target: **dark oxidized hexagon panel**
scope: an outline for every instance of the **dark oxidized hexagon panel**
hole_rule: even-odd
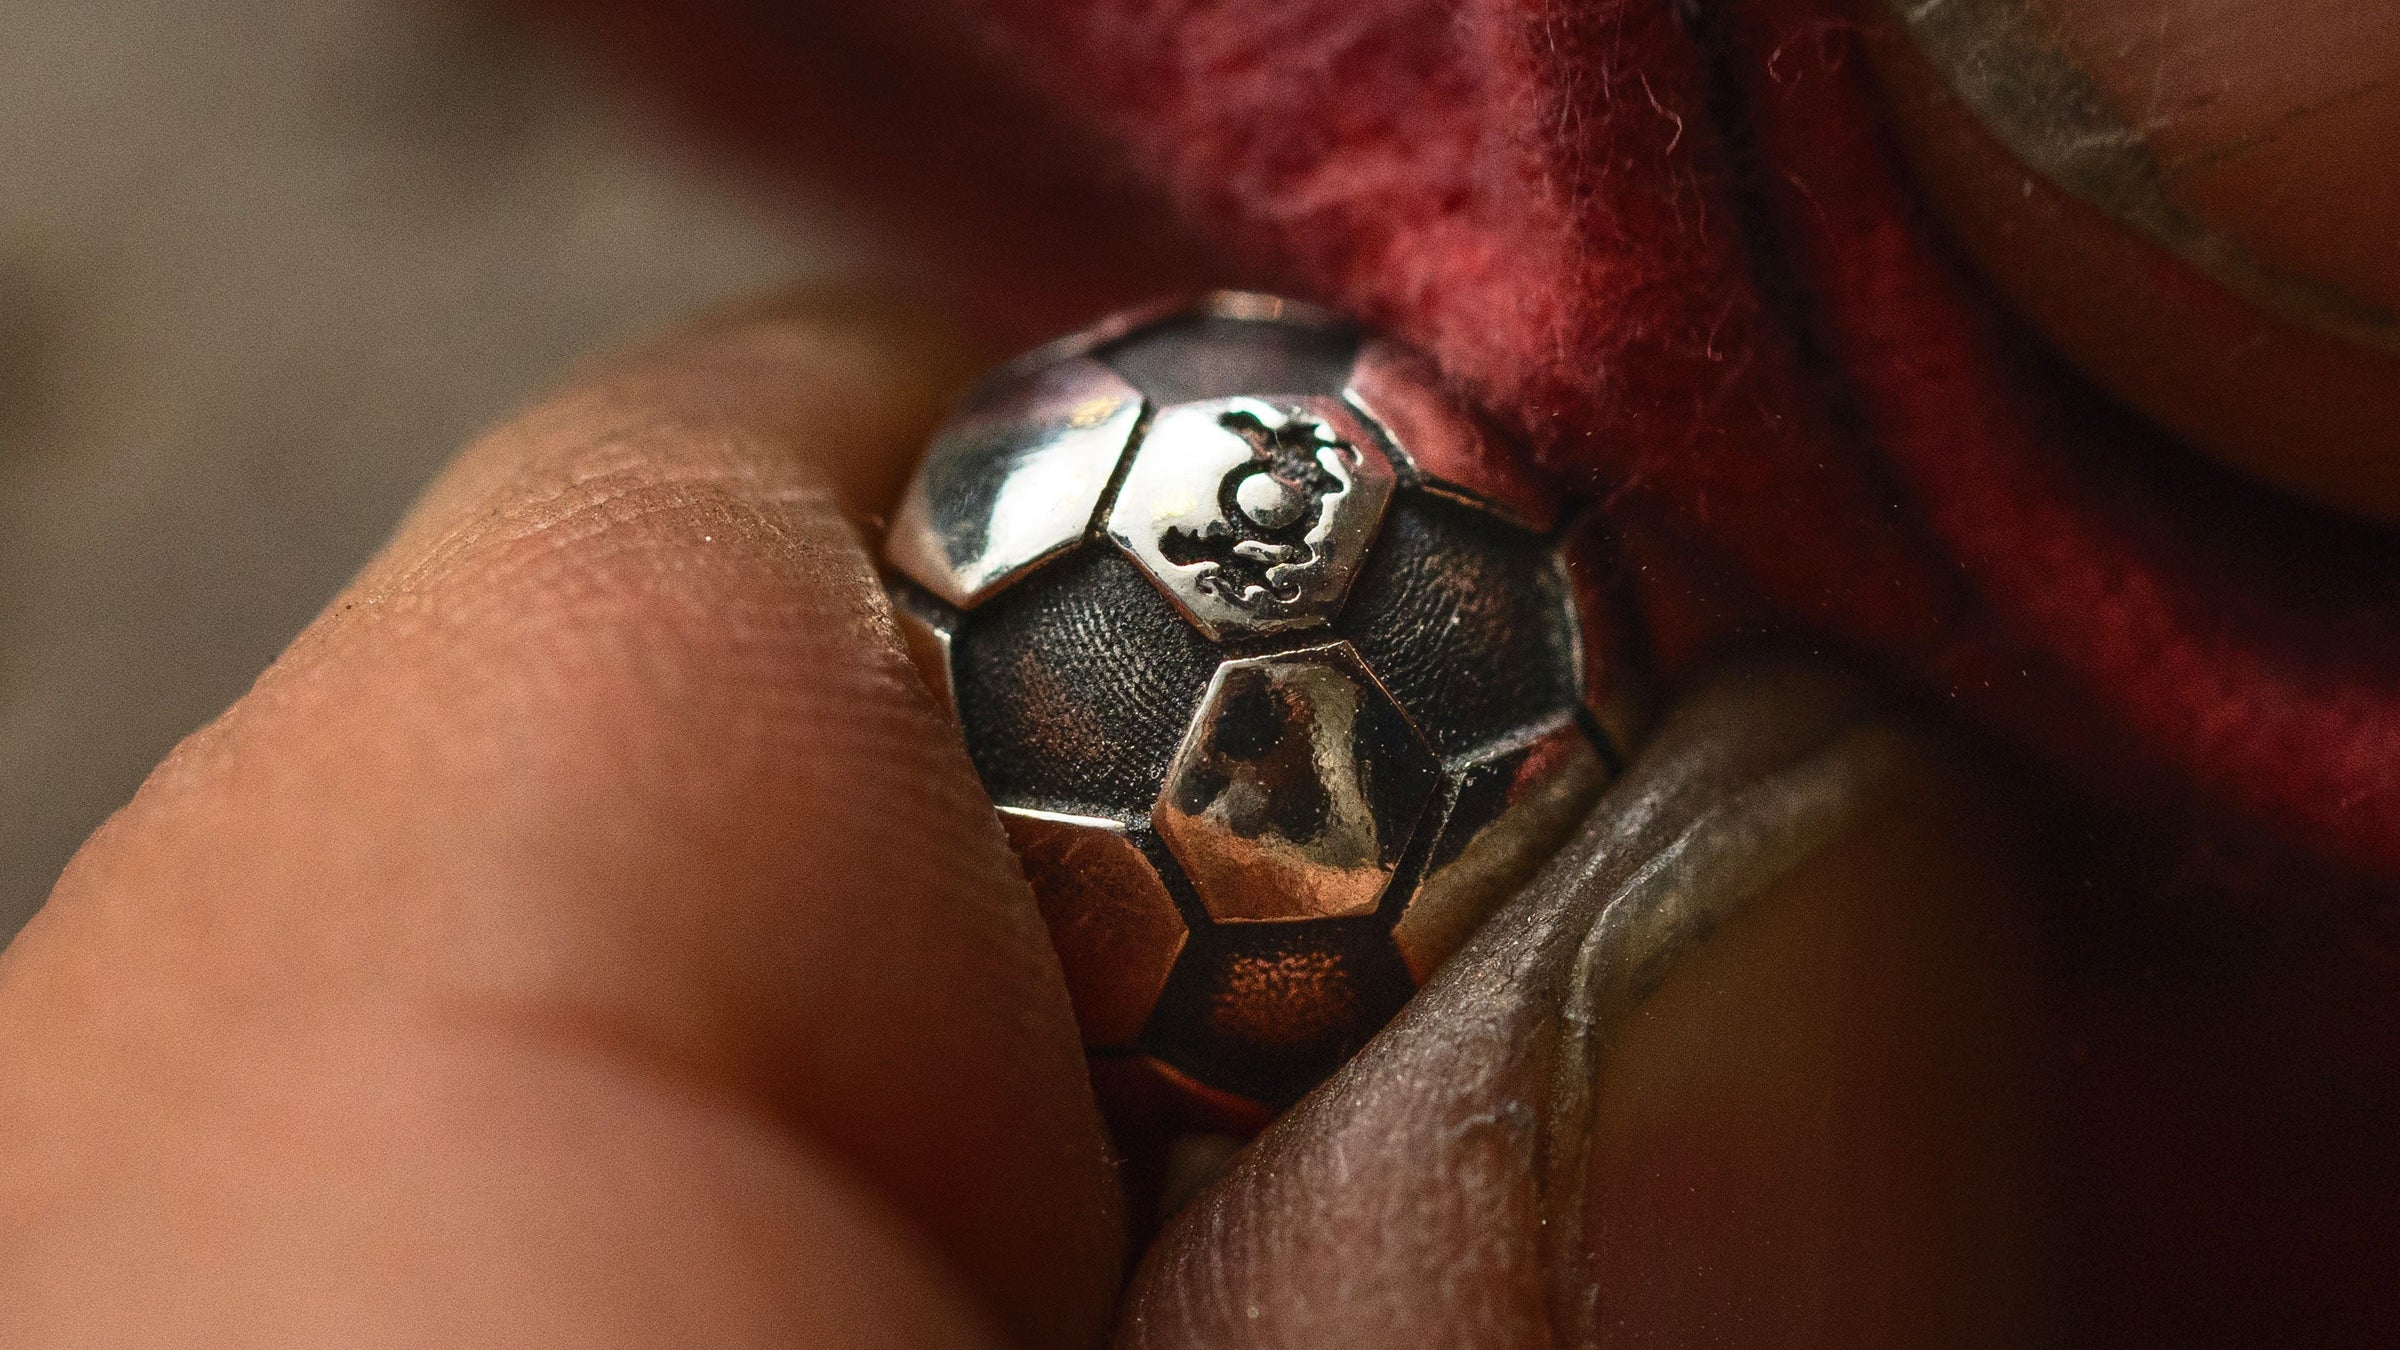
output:
[[[1417,732],[1347,643],[1338,643],[1223,663],[1211,681],[1157,801],[1152,821],[1217,922],[1295,921],[1370,914],[1376,909],[1439,782],[1439,765]]]
[[[1135,451],[1109,514],[1108,532],[1200,630],[1216,641],[1254,637],[1324,624],[1339,611],[1381,523],[1396,480],[1392,467],[1354,412],[1337,398],[1240,397],[1174,405],[1157,412]]]
[[[1126,558],[1107,546],[1087,545],[1046,566],[968,615],[953,642],[958,711],[976,767],[995,803],[1137,822],[1147,818],[1191,717],[1222,657]]]

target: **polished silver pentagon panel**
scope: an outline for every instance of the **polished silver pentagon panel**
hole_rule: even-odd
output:
[[[886,560],[898,571],[952,605],[968,609],[1049,557],[1069,549],[1085,535],[1140,419],[1143,398],[1124,378],[1098,360],[1078,358],[1024,372],[970,401],[940,430],[893,518],[885,543]]]
[[[1382,520],[1396,480],[1391,466],[1353,410],[1334,397],[1241,397],[1173,405],[1158,412],[1137,447],[1108,517],[1108,532],[1194,624],[1213,640],[1253,637],[1324,624],[1338,612]]]
[[[1223,663],[1211,681],[1153,810],[1153,824],[1187,874],[1212,918],[1223,923],[1293,921],[1369,914],[1376,909],[1439,782],[1439,766],[1423,739],[1345,641]]]

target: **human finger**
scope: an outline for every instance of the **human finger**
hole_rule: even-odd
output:
[[[359,1340],[668,1340],[976,1344],[993,1329],[1036,1344],[1088,1343],[1102,1328],[1120,1260],[1113,1183],[1055,958],[961,745],[902,653],[856,523],[902,471],[961,363],[936,323],[824,300],[710,325],[597,369],[469,449],[378,557],[235,707],[180,748],[84,850],[0,969],[0,1117],[13,1223],[10,1324],[70,1339]]]

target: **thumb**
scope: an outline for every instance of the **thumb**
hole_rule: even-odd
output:
[[[1857,685],[1818,669],[1756,665],[1720,675],[1686,700],[1573,845],[1350,1066],[1277,1125],[1172,1222],[1136,1278],[1119,1343],[1151,1350],[1220,1344],[1503,1347],[1681,1343],[1851,1346],[2039,1342],[2044,1338],[2032,1001],[2023,893],[2005,881],[1986,814],[1909,730],[1871,709]]]

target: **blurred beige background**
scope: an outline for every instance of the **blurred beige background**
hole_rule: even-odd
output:
[[[746,193],[731,166],[700,164],[600,72],[540,34],[434,0],[250,0],[200,7],[163,0],[0,0],[0,770],[0,939],[40,903],[70,853],[171,745],[229,703],[362,560],[456,443],[528,396],[582,350],[652,330],[684,311],[773,284],[861,273],[874,264],[863,229],[834,211]]]

